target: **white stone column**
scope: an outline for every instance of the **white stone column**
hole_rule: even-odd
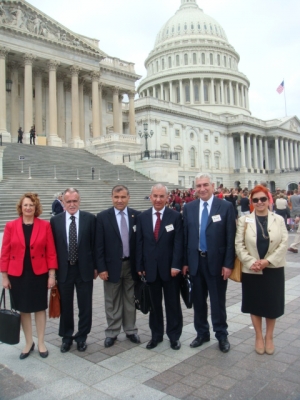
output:
[[[170,100],[169,98],[170,102],[173,102],[173,85],[171,80],[169,83],[169,84]]]
[[[293,142],[291,139],[289,143],[290,145],[290,167],[293,171],[295,169],[294,158]]]
[[[0,48],[0,133],[2,134],[2,138],[3,142],[11,142],[11,136],[7,130],[6,115],[6,56],[8,53],[9,49],[5,48]]]
[[[220,83],[221,85],[221,104],[225,104],[224,93],[224,82],[222,78]]]
[[[85,80],[83,77],[79,77],[78,81],[79,87],[78,85],[79,99],[79,119],[80,135],[80,139],[84,141],[85,141],[85,116],[84,97],[84,88]]]
[[[72,138],[70,142],[70,147],[76,148],[80,148],[84,147],[84,142],[80,138],[80,130],[79,107],[79,91],[78,78],[80,69],[78,65],[74,65],[70,67],[71,73],[71,87],[72,109]]]
[[[215,104],[215,100],[214,85],[214,80],[215,79],[211,78],[210,86],[211,92],[210,100],[210,104]]]
[[[204,104],[204,80],[202,77],[200,80],[200,104]]]
[[[99,88],[99,122],[100,136],[104,135],[103,134],[103,123],[102,106],[102,100],[103,92],[102,94],[103,89],[103,85],[100,81],[98,88]]]
[[[33,98],[32,91],[33,93],[32,82],[32,67],[33,61],[35,57],[31,54],[25,54],[23,58],[24,60],[24,68],[25,66],[24,75],[24,128],[23,143],[28,144],[30,143],[30,130],[33,125]]]
[[[298,150],[297,141],[293,141],[294,153],[294,158],[295,168],[297,168],[298,170],[299,166],[298,153]]]
[[[11,74],[12,85],[11,92],[11,129],[10,127],[11,138],[12,142],[17,142],[18,134],[17,132],[20,126],[19,115],[19,106],[18,89],[19,77],[18,79],[20,65],[18,63],[14,62],[10,64]]]
[[[123,110],[122,106],[123,102],[123,95],[119,95],[119,130],[120,134],[123,134]]]
[[[254,159],[254,169],[258,169],[258,158],[257,143],[257,139],[256,135],[253,135],[253,143]]]
[[[113,128],[115,133],[119,133],[119,87],[115,87],[113,90]]]
[[[284,141],[282,137],[280,139],[280,151],[281,165],[281,169],[285,169],[286,168],[285,163],[284,146]]]
[[[288,140],[286,140],[288,139],[284,140],[285,144],[284,142],[285,152],[286,168],[289,169],[290,169],[290,165],[289,150]]]
[[[181,78],[179,81],[180,98],[180,104],[184,104],[183,97],[184,99],[183,94],[183,82]]]
[[[229,154],[229,162],[230,172],[234,172],[233,171],[235,168],[235,162],[234,147],[234,143],[233,134],[229,134],[228,136]]]
[[[64,82],[65,78],[66,80],[66,75],[59,73],[57,75],[57,96],[58,118],[58,135],[62,140],[62,141],[66,143],[66,129],[65,110],[65,101]]]
[[[130,92],[128,93],[129,101],[129,132],[131,135],[135,135],[136,134],[135,123],[135,111],[134,104],[135,92]]]
[[[245,108],[249,110],[249,102],[248,89],[249,88],[245,87],[245,99],[246,105],[245,103]]]
[[[236,83],[236,106],[240,107],[238,106],[240,106],[239,90],[239,85],[237,81]]]
[[[245,103],[245,86],[243,85],[241,85],[241,92],[240,103],[241,107],[246,108]]]
[[[241,154],[241,172],[245,172],[247,171],[246,166],[245,149],[244,136],[244,132],[241,132],[240,135]]]
[[[150,91],[148,87],[147,90],[147,97],[150,97]]]
[[[43,113],[42,106],[43,102],[42,95],[42,80],[43,70],[39,68],[34,70],[35,84],[35,125],[36,135],[39,135],[38,136],[43,134]]]
[[[251,136],[248,132],[247,137],[247,149],[248,159],[248,163],[247,167],[248,169],[252,169],[253,168],[252,165],[252,160],[251,143]]]
[[[263,169],[263,145],[262,136],[260,136],[259,139],[259,162],[258,167],[259,169]]]
[[[49,135],[47,138],[47,142],[48,146],[52,146],[61,147],[62,145],[62,140],[58,137],[57,122],[57,100],[56,77],[56,71],[59,64],[56,60],[51,60],[48,62],[49,74]]]
[[[93,138],[96,138],[100,136],[100,129],[99,108],[99,84],[100,72],[98,71],[92,71],[90,75],[92,80],[92,120],[93,134]]]
[[[280,171],[280,167],[279,152],[279,141],[278,137],[275,137],[275,166],[276,172],[279,172]]]
[[[269,170],[269,163],[268,148],[268,141],[266,137],[264,140],[264,148],[265,164],[265,170]]]
[[[191,77],[190,82],[190,104],[193,105],[194,105],[194,89],[193,80]]]

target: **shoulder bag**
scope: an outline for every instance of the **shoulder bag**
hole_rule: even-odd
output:
[[[50,295],[49,306],[49,318],[59,318],[61,313],[60,298],[60,294],[57,285],[54,285],[51,289]]]
[[[19,343],[20,339],[20,325],[21,321],[20,314],[14,309],[14,305],[12,297],[10,292],[10,296],[11,308],[10,310],[6,309],[5,298],[5,289],[3,288],[1,296],[0,305],[0,341],[7,344],[14,345]],[[4,307],[2,309],[2,302]]]

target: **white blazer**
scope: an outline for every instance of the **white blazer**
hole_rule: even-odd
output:
[[[255,215],[255,211],[250,214],[239,218],[236,232],[235,245],[236,254],[242,263],[243,267],[241,272],[255,274],[262,274],[262,271],[256,272],[249,269],[256,261],[260,259],[257,248],[257,233]],[[269,248],[265,258],[269,261],[270,265],[266,268],[276,268],[285,266],[286,260],[286,254],[288,246],[288,234],[284,220],[281,216],[269,211],[268,214],[268,220]]]

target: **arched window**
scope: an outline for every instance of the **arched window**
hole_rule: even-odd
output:
[[[191,85],[187,84],[185,86],[185,98],[186,102],[190,102],[190,86]]]
[[[166,69],[165,68],[165,61],[163,57],[162,62],[162,70]]]
[[[160,62],[156,61],[156,70],[158,73],[159,69],[159,63]]]
[[[205,63],[205,53],[202,53],[201,56],[201,61],[204,66]]]
[[[190,150],[190,166],[192,167],[196,167],[196,160],[195,153],[195,149],[193,146]]]
[[[170,69],[172,66],[172,59],[170,55],[168,58],[168,65]]]
[[[204,163],[205,169],[210,169],[210,165],[209,154],[205,154],[204,157]]]
[[[187,65],[188,65],[188,54],[184,54],[184,64]]]
[[[225,57],[224,55],[224,67],[228,66],[227,65],[226,55]]]
[[[214,54],[210,53],[210,65],[213,65],[213,55]]]
[[[179,55],[176,55],[176,66],[180,66],[180,59]]]
[[[195,53],[193,53],[193,64],[196,65],[197,63],[197,54]]]
[[[218,152],[217,151],[214,155],[215,167],[216,169],[220,169],[220,153]]]
[[[217,57],[217,61],[219,67],[220,65],[220,56],[218,53]]]

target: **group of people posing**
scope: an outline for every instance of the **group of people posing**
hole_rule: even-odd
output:
[[[166,206],[169,198],[167,186],[158,183],[152,187],[150,197],[152,207],[142,213],[129,207],[130,195],[128,188],[123,185],[114,186],[111,193],[112,207],[96,215],[80,210],[80,193],[74,188],[67,188],[60,197],[64,211],[53,216],[49,222],[39,219],[42,210],[38,194],[27,193],[22,196],[17,206],[19,218],[6,224],[3,239],[0,267],[3,287],[10,288],[15,308],[21,312],[21,320],[26,342],[20,358],[25,359],[35,347],[32,334],[31,313],[35,313],[39,355],[43,357],[49,356],[44,341],[46,321],[47,292],[57,281],[61,299],[61,310],[59,334],[62,338],[61,353],[68,352],[75,340],[79,352],[87,349],[87,338],[92,326],[92,306],[93,280],[99,276],[103,281],[107,325],[104,343],[105,348],[113,346],[122,328],[130,342],[140,343],[137,326],[134,293],[135,284],[143,275],[149,284],[154,309],[149,315],[151,339],[146,346],[149,350],[154,348],[164,339],[163,298],[165,303],[166,331],[172,350],[179,350],[183,323],[180,295],[180,286],[182,275],[189,274],[192,284],[192,293],[196,336],[189,346],[195,348],[210,340],[207,299],[209,294],[212,326],[221,351],[225,353],[230,350],[226,310],[226,295],[228,280],[233,269],[236,253],[243,265],[242,292],[242,312],[249,313],[256,333],[255,350],[260,354],[274,352],[273,333],[276,319],[284,313],[284,268],[288,236],[283,218],[269,210],[268,190],[259,184],[252,191],[253,212],[240,218],[237,225],[235,211],[231,203],[214,196],[215,190],[211,175],[201,172],[195,179],[196,200],[186,203],[181,213]],[[77,330],[74,325],[73,296],[76,288],[79,317]],[[263,335],[262,318],[266,318],[266,335]]]

